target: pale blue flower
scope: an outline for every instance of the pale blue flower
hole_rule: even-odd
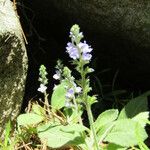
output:
[[[74,59],[75,60],[79,58],[79,52],[76,46],[70,42],[68,42],[67,45],[66,50],[67,48],[67,53],[69,54],[70,58]]]
[[[84,43],[82,42],[79,43],[78,46],[81,50],[81,51],[83,54],[88,53],[89,53],[93,50],[86,42],[85,40]]]
[[[90,61],[92,57],[92,55],[88,53],[83,53],[82,55],[82,59],[86,61]]]
[[[91,47],[92,46],[89,46],[86,42],[85,40],[84,42],[80,42],[78,45],[78,46],[80,49],[82,53],[82,59],[86,61],[90,61],[92,57],[93,56],[89,53],[93,50]]]
[[[66,94],[66,98],[71,99],[69,98],[73,98],[74,94],[74,90],[75,89],[72,88],[68,89],[68,90]]]

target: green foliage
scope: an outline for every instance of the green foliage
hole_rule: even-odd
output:
[[[60,82],[54,87],[51,97],[51,103],[49,103],[49,96],[46,91],[48,82],[46,69],[44,65],[41,66],[39,75],[40,87],[38,91],[44,94],[44,101],[42,107],[38,102],[30,104],[26,113],[19,115],[17,119],[17,134],[19,138],[18,145],[31,143],[31,147],[35,149],[41,147],[41,149],[48,149],[87,150],[125,150],[129,149],[140,150],[148,150],[148,148],[144,142],[148,136],[145,129],[146,123],[150,124],[149,117],[147,97],[150,93],[150,91],[136,98],[131,99],[124,107],[121,112],[117,109],[106,110],[99,115],[94,122],[91,106],[97,101],[95,95],[90,95],[89,93],[92,89],[90,85],[89,73],[93,72],[93,69],[88,67],[92,56],[90,53],[92,50],[88,44],[81,42],[83,35],[78,25],[74,25],[71,29],[70,37],[72,41],[68,43],[67,52],[72,59],[72,64],[75,65],[75,70],[77,74],[79,74],[77,79],[72,76],[72,72],[69,68],[65,66],[59,60],[56,69],[56,74],[52,77]],[[10,125],[9,123],[6,128],[6,133],[4,143],[0,146],[6,148],[5,150],[11,150],[7,149],[10,145],[9,141]],[[84,126],[83,116],[82,115],[84,111],[87,112],[87,115],[89,123],[89,127]],[[113,95],[120,94],[120,91],[116,91]]]
[[[66,92],[65,85],[66,85],[63,81],[61,84],[57,85],[54,89],[51,99],[51,105],[54,109],[58,110],[65,106],[65,101],[66,97],[65,97],[67,90]]]
[[[148,121],[149,117],[149,112],[142,112],[138,114],[134,117],[133,116],[133,120],[138,122],[143,128],[146,126],[146,122]]]
[[[130,101],[129,102],[122,110],[119,116],[119,119],[128,118],[132,118],[138,114],[138,113],[147,111],[148,109],[148,107],[147,96],[150,95],[150,91],[149,91],[145,93],[140,96],[135,98]]]
[[[44,116],[45,115],[45,111],[43,107],[42,107],[38,104],[33,104],[32,107],[32,111],[35,115],[36,114],[40,116]]]
[[[112,110],[107,110],[99,115],[95,122],[94,121],[94,126],[97,132],[98,131],[99,131],[101,127],[113,122],[114,121],[118,118],[118,115],[119,113],[117,109],[110,109]]]
[[[23,114],[19,115],[19,117],[17,119],[18,126],[26,126],[24,127],[35,125],[43,121],[44,119],[44,117],[34,113],[25,113],[27,114]]]
[[[106,137],[104,141],[111,142],[109,143],[114,143],[121,146],[126,147],[130,147],[134,145],[138,145],[138,141],[136,137],[136,127],[138,123],[137,123],[134,121],[130,119],[119,119],[121,120],[117,120],[114,126],[111,131]],[[142,140],[144,141],[147,137],[146,131],[140,126],[139,129],[139,133],[141,137]]]
[[[84,137],[83,139],[80,135],[82,131],[86,130],[87,129],[83,126],[79,125],[70,125],[68,126],[58,125],[47,124],[43,126],[39,126],[37,129],[38,133],[39,138],[40,136],[41,141],[45,142],[46,139],[47,141],[47,145],[52,148],[59,148],[68,145],[78,145],[82,143],[84,143]]]
[[[107,150],[127,150],[127,148],[124,148],[118,145],[114,144],[112,144],[112,143],[108,145]]]
[[[0,149],[5,150],[13,150],[14,149],[14,145],[16,144],[15,138],[12,142],[11,139],[11,134],[10,136],[11,130],[11,122],[10,121],[6,124],[5,131],[5,136],[4,140],[0,140]]]
[[[140,129],[141,131],[140,127],[141,128],[140,124],[137,124],[135,131],[136,129],[136,138],[138,142],[139,148],[142,150],[149,150],[149,149],[144,142],[142,136],[140,134]]]

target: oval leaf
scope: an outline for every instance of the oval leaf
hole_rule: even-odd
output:
[[[55,109],[62,109],[60,108],[64,107],[65,104],[66,94],[65,84],[64,83],[60,83],[62,84],[56,86],[54,89],[54,90],[52,94],[51,101],[51,106]]]
[[[138,134],[142,137],[140,138],[144,141],[147,137],[147,135],[145,129],[143,128],[136,122],[130,119],[123,119],[121,120],[117,120],[115,125],[109,134],[106,136],[105,141],[112,143],[114,143],[121,146],[125,147],[129,147],[134,145],[138,145],[138,141],[137,137],[136,130],[137,125],[139,125],[138,132]]]
[[[26,114],[22,114],[18,116],[17,121],[18,125],[20,126],[20,125],[24,126],[35,125],[43,121],[44,119],[44,117],[37,114],[32,113],[28,113]]]
[[[110,123],[111,122],[112,122],[117,119],[118,115],[118,113],[119,113],[117,109],[109,109],[111,110],[107,110],[99,115],[95,122],[94,121],[94,126],[97,132],[102,126],[104,126],[106,124]]]
[[[64,127],[62,125],[56,126],[48,125],[50,126],[46,125],[43,125],[45,126],[38,127],[37,132],[38,130],[38,135],[41,140],[41,141],[45,143],[46,142],[49,147],[52,148],[59,148],[63,146],[73,145],[77,145],[83,143],[84,141],[83,139],[79,134],[75,133],[70,133],[64,132],[60,129]]]

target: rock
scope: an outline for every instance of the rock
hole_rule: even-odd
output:
[[[45,4],[51,6],[49,5],[53,5],[61,14],[62,12],[65,17],[65,15],[70,17],[67,17],[75,21],[84,27],[85,27],[95,33],[109,33],[119,37],[124,37],[122,38],[128,39],[132,41],[137,45],[141,46],[142,47],[150,47],[150,1],[146,0],[139,1],[137,0],[132,1],[130,0],[97,0],[82,0],[78,1],[74,0],[55,0],[47,1],[45,0]]]
[[[12,2],[9,0],[0,0],[0,119],[1,117],[0,126],[0,137],[4,131],[5,125],[8,121],[9,120],[14,120],[17,116],[19,114],[23,99],[24,93],[25,84],[27,69],[27,60],[28,62],[27,55],[24,41],[23,39],[21,25],[20,25],[18,17],[14,9]]]

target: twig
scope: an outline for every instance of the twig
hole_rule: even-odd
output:
[[[24,144],[16,149],[17,150],[18,150],[22,148],[26,148],[24,149],[26,150],[30,150],[29,146],[27,146],[33,144],[31,142],[26,144],[24,143],[26,142],[22,141],[23,143]],[[29,149],[27,149],[27,148],[28,148]]]

